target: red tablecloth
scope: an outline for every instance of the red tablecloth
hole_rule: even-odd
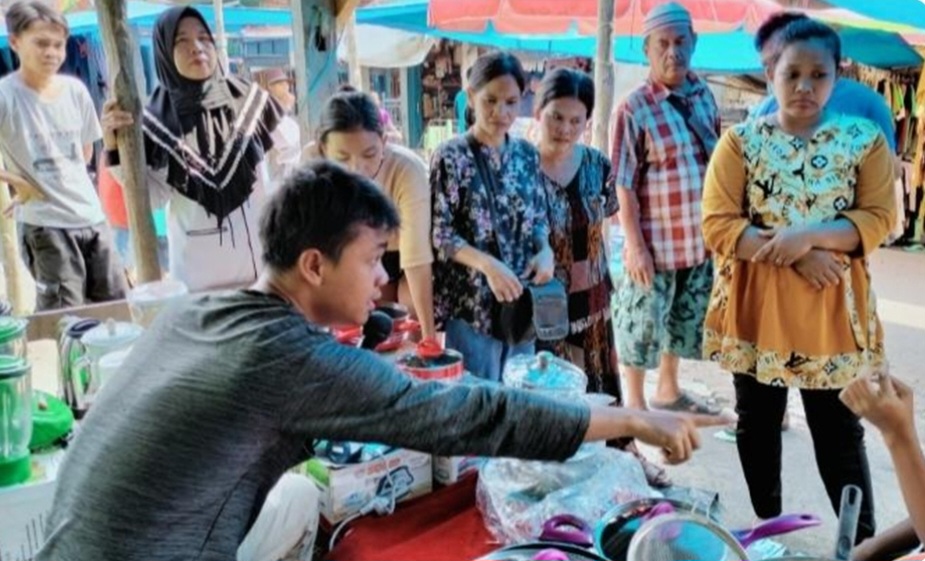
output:
[[[431,494],[399,506],[394,515],[383,517],[367,517],[351,524],[345,536],[328,555],[327,560],[338,561],[470,561],[500,547],[489,533],[475,504],[476,477],[469,477],[456,484],[436,491]]]

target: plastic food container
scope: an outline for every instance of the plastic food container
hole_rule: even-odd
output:
[[[149,327],[156,317],[166,306],[188,294],[188,288],[183,282],[175,280],[165,280],[140,285],[134,288],[128,293],[127,300],[133,322],[144,327]]]
[[[582,399],[586,391],[588,382],[587,377],[581,369],[566,361],[556,357],[550,353],[543,351],[534,356],[528,355],[521,355],[511,358],[505,366],[502,378],[504,385],[516,388],[541,392],[559,397]]]

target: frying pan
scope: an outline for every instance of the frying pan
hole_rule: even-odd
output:
[[[707,515],[689,503],[672,499],[649,498],[632,501],[619,505],[607,513],[598,524],[593,535],[594,550],[611,561],[626,561],[630,542],[635,533],[645,522],[654,517],[675,512],[697,514],[705,517],[711,523],[720,524],[714,516]],[[822,521],[817,517],[810,515],[784,515],[764,522],[750,529],[730,532],[744,548],[761,539],[819,525]],[[546,525],[541,538],[554,539],[582,545],[581,537],[586,528],[582,526],[582,520],[573,520],[566,517],[555,517],[549,522],[558,521],[560,533],[550,534]]]
[[[729,531],[707,517],[691,512],[682,513],[674,512],[648,519],[632,536],[626,558],[632,561],[665,561],[678,559],[710,561],[748,561],[748,555],[744,548]]]
[[[537,558],[538,553],[550,550],[554,550],[563,554],[568,561],[608,561],[607,559],[590,550],[566,543],[544,542],[531,542],[502,548],[476,560],[479,561],[533,561],[537,559],[550,559],[551,557]]]
[[[697,512],[698,510],[691,504],[673,499],[648,498],[631,501],[619,505],[607,513],[598,524],[594,533],[594,542],[595,550],[611,561],[626,561],[630,542],[634,534],[647,519],[665,510],[665,505],[669,505],[675,512]]]

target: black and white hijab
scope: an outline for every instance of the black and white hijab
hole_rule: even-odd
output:
[[[265,91],[233,76],[226,76],[218,67],[212,77],[204,81],[189,80],[180,75],[173,58],[175,38],[181,19],[188,17],[199,18],[206,30],[210,30],[201,13],[191,7],[174,7],[161,14],[156,23],[153,34],[156,72],[159,82],[144,111],[143,125],[147,163],[153,170],[167,168],[167,183],[184,196],[198,203],[221,224],[224,219],[246,202],[254,188],[258,166],[272,146],[271,134],[281,118],[282,110]]]

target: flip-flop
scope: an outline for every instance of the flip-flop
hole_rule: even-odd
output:
[[[714,433],[714,438],[724,442],[735,443],[737,442],[737,436],[736,429],[731,427],[726,427]]]
[[[712,406],[705,401],[698,397],[693,396],[687,392],[682,391],[679,396],[675,401],[668,403],[662,403],[654,401],[650,401],[651,408],[659,410],[717,416],[723,412],[719,407]]]

